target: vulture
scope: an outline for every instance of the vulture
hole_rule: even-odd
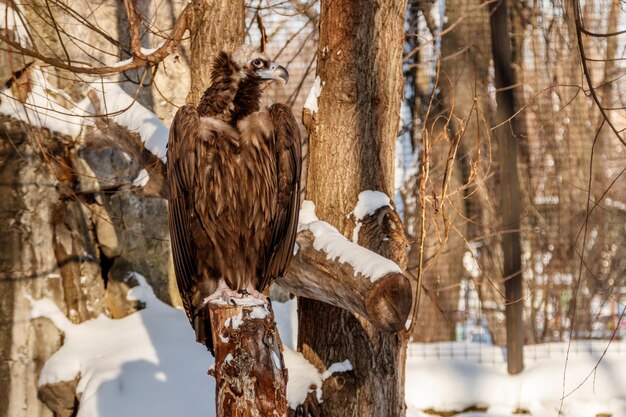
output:
[[[197,107],[185,105],[178,110],[171,125],[167,153],[167,178],[169,189],[169,224],[176,279],[185,311],[198,339],[214,354],[207,302],[219,298],[230,303],[247,294],[259,296],[273,280],[283,275],[293,256],[300,202],[301,150],[300,131],[290,108],[283,104],[263,105],[262,97],[267,84],[279,79],[288,82],[288,73],[285,68],[270,61],[264,54],[244,44],[232,53],[221,52],[215,57],[211,72],[212,83],[204,93]]]

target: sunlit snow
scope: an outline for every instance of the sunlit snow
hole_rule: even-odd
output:
[[[195,342],[195,336],[184,313],[160,301],[140,274],[133,275],[140,284],[129,291],[128,299],[144,301],[146,308],[124,318],[115,320],[102,316],[78,325],[71,323],[50,299],[32,300],[31,318],[48,317],[64,334],[64,344],[44,365],[39,380],[40,385],[72,380],[80,374],[80,379],[77,389],[80,399],[78,417],[113,417],[136,416],[167,417],[180,414],[183,409],[186,417],[215,416],[215,380],[206,373],[215,363],[205,347]],[[307,397],[312,384],[321,387],[321,374],[303,356],[289,348],[295,345],[295,300],[284,303],[273,303],[279,319],[278,327],[285,345],[285,364],[289,370],[288,401],[294,408]],[[263,308],[257,315],[267,314]]]
[[[314,113],[318,111],[318,98],[320,97],[322,89],[322,85],[321,78],[317,76],[311,88],[304,104],[304,108],[309,110]]]
[[[335,259],[343,263],[348,263],[353,267],[355,271],[375,281],[388,274],[393,272],[402,273],[401,269],[396,263],[346,239],[338,230],[329,224],[319,220],[315,214],[315,206],[313,202],[306,200],[302,203],[299,220],[299,230],[303,230],[307,229],[311,231],[315,238],[313,245],[315,249],[324,251],[329,259]]]
[[[214,379],[205,373],[213,364],[213,359],[203,346],[197,344],[192,330],[184,313],[159,301],[140,275],[134,274],[140,284],[129,292],[129,299],[144,301],[146,308],[119,320],[112,320],[103,316],[78,325],[71,323],[51,300],[32,300],[32,317],[48,317],[64,334],[64,346],[48,360],[41,373],[39,385],[72,379],[81,375],[77,391],[80,398],[78,417],[118,417],[144,415],[155,417],[178,415],[185,409],[185,416],[215,416]],[[515,411],[521,409],[529,411],[533,417],[554,417],[561,410],[565,417],[591,417],[601,414],[609,414],[613,417],[626,417],[626,363],[621,352],[626,352],[626,343],[599,341],[575,342],[564,375],[566,343],[525,346],[526,368],[519,376],[507,375],[504,350],[492,345],[451,342],[428,344],[410,344],[406,368],[406,399],[409,417],[424,416],[423,410],[458,411],[477,406],[486,407],[488,416],[513,416]],[[349,361],[333,364],[322,375],[299,353],[293,350],[297,337],[295,300],[284,303],[273,302],[278,328],[285,346],[284,359],[289,372],[288,401],[292,408],[303,402],[314,385],[316,397],[321,398],[322,381],[334,372],[345,372],[353,369]],[[485,413],[461,413],[460,417],[480,417]],[[600,360],[600,353],[608,346],[606,356]]]
[[[353,211],[354,216],[356,221],[356,225],[353,231],[352,242],[358,243],[358,238],[361,226],[362,226],[361,220],[377,211],[380,207],[391,206],[389,197],[384,193],[377,191],[366,190],[359,194],[357,203]]]
[[[359,194],[357,203],[353,211],[353,213],[357,221],[362,219],[376,212],[380,207],[391,206],[389,196],[382,192],[378,191],[366,190]]]
[[[74,137],[80,134],[83,124],[83,116],[88,114],[89,105],[85,100],[68,109],[62,105],[54,96],[65,98],[64,94],[52,86],[48,81],[45,73],[40,68],[31,68],[30,91],[24,103],[15,98],[10,88],[3,88],[0,92],[0,113],[12,116],[37,128],[46,128],[50,130]]]
[[[96,93],[100,101],[101,112],[107,114],[114,122],[126,127],[132,132],[138,132],[147,150],[154,154],[165,162],[166,158],[166,149],[169,133],[168,129],[155,114],[143,106],[134,98],[129,95],[116,83],[92,83],[91,86]]]

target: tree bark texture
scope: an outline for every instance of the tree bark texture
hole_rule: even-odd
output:
[[[243,44],[244,40],[245,4],[244,0],[193,0],[193,16],[190,28],[190,59],[191,87],[187,101],[197,105],[203,93],[210,86],[211,59],[214,54],[222,50],[231,51]]]
[[[271,306],[268,300],[264,301],[253,298],[244,298],[235,305],[213,302],[209,304],[215,356],[215,366],[210,372],[216,379],[216,398],[217,416],[248,417],[286,417],[288,406],[286,395],[287,379],[287,371],[282,354],[282,348],[278,335]]]
[[[321,3],[320,30],[317,70],[322,83],[318,112],[307,118],[310,138],[307,184],[307,198],[315,203],[318,217],[337,227],[345,236],[350,236],[355,223],[349,217],[362,190],[377,190],[393,197],[394,149],[398,127],[403,85],[401,66],[406,1],[402,0],[384,1],[327,1]],[[406,335],[380,331],[365,319],[338,308],[303,298],[299,298],[299,347],[305,357],[321,370],[327,369],[331,364],[349,359],[354,371],[332,376],[323,382],[322,416],[400,416],[405,414],[404,391],[404,375]],[[379,248],[375,242],[385,238],[358,242],[363,246],[376,250],[382,250],[380,254],[400,263],[407,258],[388,248]],[[377,232],[395,241],[398,237],[379,226]],[[400,240],[407,243],[403,235]]]
[[[310,136],[309,149],[310,167],[307,177],[307,195],[316,205],[318,217],[323,220],[333,219],[332,224],[346,236],[354,226],[347,216],[356,204],[359,193],[364,190],[377,190],[394,197],[393,177],[395,144],[399,121],[399,106],[403,93],[403,79],[401,69],[404,16],[406,0],[380,2],[371,0],[351,1],[325,1],[321,6],[320,31],[317,71],[322,83],[322,90],[319,99],[319,112],[313,116],[313,123],[307,128]]]

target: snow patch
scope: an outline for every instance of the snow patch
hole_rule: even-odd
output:
[[[314,113],[318,111],[318,98],[320,97],[322,89],[322,85],[321,78],[317,76],[307,96],[304,106],[304,108],[309,110]]]
[[[135,58],[131,57],[124,60],[119,61],[112,64],[110,66],[115,68],[124,66],[129,64],[133,62],[131,61]]]
[[[354,209],[353,213],[357,221],[361,220],[370,215],[376,212],[379,208],[387,206],[391,207],[390,199],[384,192],[367,190],[359,194],[357,203]]]
[[[146,149],[158,157],[164,162],[166,162],[166,149],[169,133],[168,129],[155,114],[143,106],[132,97],[122,90],[122,89],[117,83],[92,83],[91,88],[96,92],[100,102],[101,112],[108,114],[115,123],[127,127],[130,131],[139,133]]]
[[[289,407],[295,410],[298,405],[303,403],[310,392],[315,391],[318,401],[321,401],[322,391],[321,392],[322,380],[321,375],[313,365],[305,359],[301,353],[286,348],[283,353],[284,358],[289,374],[287,389],[287,395]]]
[[[133,185],[140,187],[144,187],[149,181],[150,178],[148,172],[144,169],[142,169],[133,181]]]
[[[275,367],[280,370],[282,369],[282,367],[280,359],[274,350],[273,352],[272,350],[272,359]]]
[[[315,214],[315,206],[312,201],[305,200],[302,204],[300,213],[298,231],[309,229],[313,234],[315,238],[313,245],[316,250],[323,250],[327,255],[327,259],[335,259],[342,263],[348,263],[354,268],[355,272],[370,278],[373,282],[390,273],[402,273],[401,269],[396,263],[354,243],[345,238],[338,230],[329,224],[318,219]]]
[[[140,49],[141,53],[145,56],[151,55],[159,49],[165,42],[166,41],[162,41],[157,47],[151,48],[147,48],[141,47]],[[114,67],[121,67],[126,65],[132,63],[134,57],[132,56],[128,58],[114,63],[109,66]]]
[[[0,113],[14,117],[37,128],[45,128],[74,138],[80,134],[83,124],[83,116],[87,115],[88,105],[84,100],[70,109],[63,106],[55,97],[62,96],[65,100],[65,95],[51,85],[40,68],[31,67],[29,79],[31,90],[23,103],[12,94],[11,88],[3,88],[0,92]]]
[[[263,306],[258,306],[253,308],[249,316],[252,319],[262,319],[266,318],[269,313],[267,309]]]
[[[284,346],[286,348],[293,350],[297,350],[297,329],[298,325],[297,302],[295,298],[282,303],[276,301],[272,302],[272,306],[275,316],[277,328]]]
[[[377,191],[365,190],[359,194],[357,203],[352,213],[354,216],[356,221],[356,225],[353,231],[352,242],[358,243],[359,234],[362,224],[361,220],[370,215],[374,214],[379,208],[388,206],[391,207],[390,198],[384,193]]]
[[[337,362],[332,364],[321,376],[322,380],[325,380],[331,376],[335,373],[340,373],[349,371],[353,370],[351,362],[347,359],[342,362]]]
[[[362,222],[358,221],[360,222],[357,222],[354,229],[353,228],[352,241],[353,243],[358,244],[358,242],[360,230],[362,226]]]
[[[240,311],[238,314],[228,319],[225,324],[225,327],[232,327],[235,331],[243,322],[243,311]]]
[[[151,55],[159,49],[159,48],[165,44],[165,41],[163,41],[159,43],[158,46],[151,48],[147,48],[141,47],[140,50],[143,55],[147,55],[145,56]]]
[[[30,46],[30,40],[24,21],[26,20],[23,14],[13,9],[3,2],[4,3],[0,3],[0,28],[5,35],[6,30],[10,30],[14,32],[17,42],[23,46]]]

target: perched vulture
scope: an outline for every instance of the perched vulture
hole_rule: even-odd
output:
[[[231,54],[221,51],[214,60],[211,74],[212,84],[205,92],[198,106],[185,105],[178,110],[171,125],[167,155],[167,167],[169,190],[169,222],[176,278],[186,313],[196,333],[197,341],[204,344],[212,351],[212,340],[207,302],[215,297],[233,301],[247,293],[257,295],[269,286],[270,282],[284,273],[293,255],[300,200],[301,146],[299,129],[290,108],[280,103],[267,107],[261,104],[262,93],[268,83],[279,78],[287,82],[288,74],[285,68],[270,62],[266,56],[247,46],[242,46]]]

